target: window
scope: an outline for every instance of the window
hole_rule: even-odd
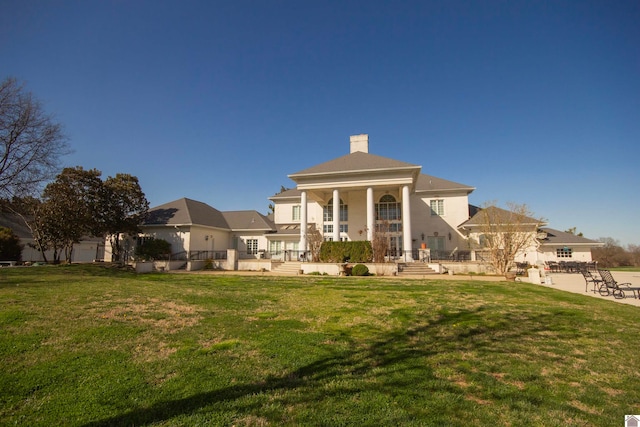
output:
[[[295,221],[300,221],[301,213],[301,206],[299,205],[296,205],[292,206],[292,220]]]
[[[376,211],[376,220],[387,221],[397,220],[401,220],[401,207],[400,203],[396,201],[395,197],[388,195],[383,195],[375,207]]]
[[[282,245],[280,244],[283,242],[279,241],[271,241],[270,244],[270,250],[269,248],[270,253],[275,254],[277,254],[281,252]]]
[[[249,254],[256,254],[258,251],[258,240],[256,239],[248,239],[246,240],[247,252]]]
[[[556,252],[557,257],[560,258],[572,258],[572,249],[567,247],[563,247],[565,248],[558,248]]]
[[[438,200],[430,200],[431,215],[443,216],[444,214],[444,200],[440,199],[436,199]]]
[[[402,232],[402,223],[396,222],[392,223],[388,223],[376,224],[375,228],[376,232],[383,233],[398,233]]]
[[[332,233],[333,231],[333,225],[331,224],[324,224],[323,228],[323,232],[326,233]]]
[[[323,218],[325,222],[333,222],[333,200],[330,200],[328,204],[323,208]],[[340,221],[348,221],[348,205],[344,204],[341,198],[340,203],[339,211]]]

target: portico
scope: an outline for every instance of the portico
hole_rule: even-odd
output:
[[[309,221],[322,225],[323,236],[328,240],[372,240],[376,229],[383,223],[389,226],[389,233],[392,248],[402,253],[412,252],[412,220],[411,195],[414,191],[422,167],[374,155],[368,153],[368,135],[357,135],[350,138],[350,154],[288,176],[297,184],[296,188],[300,193],[300,250],[307,249],[307,232]],[[322,214],[317,210],[310,209],[310,204],[322,207]]]

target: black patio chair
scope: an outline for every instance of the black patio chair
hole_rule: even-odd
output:
[[[583,269],[579,272],[581,272],[585,280],[585,292],[587,292],[590,284],[592,286],[592,290],[594,293],[598,292],[603,283],[602,279],[595,276],[587,269]]]
[[[640,287],[636,286],[632,286],[631,283],[617,283],[609,270],[599,270],[599,274],[603,282],[599,289],[600,295],[605,296],[613,295],[615,299],[620,299],[625,298],[625,291],[632,291],[634,298],[640,298]]]

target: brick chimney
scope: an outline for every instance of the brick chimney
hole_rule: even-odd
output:
[[[350,153],[361,152],[368,153],[368,134],[360,134],[358,135],[354,135],[350,136]]]

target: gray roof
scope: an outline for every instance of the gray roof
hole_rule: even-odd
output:
[[[13,213],[7,212],[0,212],[0,227],[4,227],[8,228],[12,230],[14,234],[23,239],[30,239],[33,237],[30,229],[25,223],[20,216]]]
[[[264,215],[254,210],[230,211],[222,212],[205,203],[186,198],[182,198],[150,209],[147,218],[143,224],[147,226],[156,225],[198,225],[230,230],[249,230],[272,231],[276,229],[272,221]]]
[[[289,198],[296,199],[300,199],[301,195],[301,191],[296,189],[288,189],[284,191],[276,194],[268,198],[271,199],[284,199]]]
[[[226,211],[222,213],[224,217],[232,230],[260,230],[275,231],[276,228],[272,220],[265,216],[254,210],[245,210],[243,211]]]
[[[495,206],[490,206],[490,207],[478,209],[476,214],[471,217],[471,218],[460,225],[460,227],[476,227],[485,225],[486,221],[485,215],[482,212],[486,210],[489,214],[489,218],[499,221],[504,224],[513,223],[518,223],[522,225],[534,225],[543,223],[543,221],[515,213],[509,211]]]
[[[200,225],[218,228],[230,229],[225,217],[220,211],[204,203],[186,198],[182,198],[150,209],[147,217],[143,224],[147,226],[152,225]]]
[[[475,188],[464,184],[462,184],[432,176],[424,174],[420,174],[416,183],[416,192],[440,191],[447,190],[463,190],[469,193],[476,189]]]
[[[420,166],[376,155],[358,151],[320,164],[289,175],[289,177],[294,177],[302,175],[308,175],[325,174],[349,172],[365,171],[377,169],[395,169],[420,168]]]
[[[549,245],[577,245],[600,246],[604,245],[604,243],[598,242],[584,237],[561,231],[545,227],[538,229],[542,232],[546,234],[546,237],[539,239],[542,244]]]
[[[429,175],[423,174],[419,174],[416,184],[416,192],[453,191],[457,190],[464,191],[468,193],[472,192],[475,188],[467,185],[458,183]],[[288,189],[268,198],[271,199],[299,199],[301,195],[301,191],[296,189]]]

